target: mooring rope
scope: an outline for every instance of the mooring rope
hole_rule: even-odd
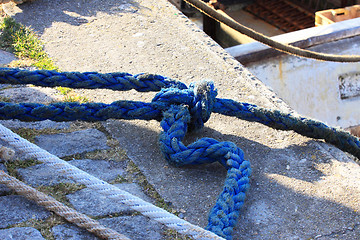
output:
[[[26,140],[0,124],[0,139],[9,143],[9,145],[33,158],[38,160],[46,164],[46,166],[51,168],[59,174],[69,178],[80,184],[84,184],[89,188],[114,200],[121,204],[125,204],[134,210],[150,218],[163,224],[168,227],[177,231],[182,234],[191,236],[195,239],[213,240],[211,239],[219,240],[224,239],[211,232],[190,223],[160,208],[110,184],[95,177],[81,170],[61,159],[51,154],[45,150]]]
[[[231,234],[239,216],[240,209],[244,202],[246,192],[249,187],[249,179],[251,171],[249,162],[244,159],[243,151],[232,142],[222,142],[209,138],[203,138],[187,146],[181,143],[188,129],[200,129],[209,118],[212,112],[236,117],[240,119],[261,123],[276,129],[287,130],[292,130],[306,136],[324,140],[360,158],[360,143],[359,139],[340,129],[329,127],[322,122],[274,110],[262,108],[251,104],[238,102],[228,99],[216,98],[217,92],[213,83],[204,81],[192,84],[188,87],[184,84],[174,80],[157,75],[142,74],[134,76],[126,73],[108,73],[102,74],[93,72],[89,73],[67,72],[62,73],[51,71],[31,71],[16,69],[1,68],[0,73],[0,83],[32,84],[42,86],[70,86],[74,88],[94,88],[99,87],[120,90],[159,91],[150,103],[131,101],[117,101],[110,104],[96,103],[55,103],[47,105],[32,103],[23,103],[19,104],[0,102],[0,119],[18,119],[24,121],[36,121],[48,119],[58,121],[71,121],[75,120],[92,121],[102,121],[108,119],[142,119],[147,120],[154,119],[160,121],[163,131],[160,135],[160,148],[168,162],[177,166],[192,164],[211,163],[217,161],[227,169],[227,175],[223,190],[220,194],[214,207],[210,212],[207,229],[226,239],[231,239]],[[134,206],[132,201],[125,200],[125,196],[112,186],[105,190],[103,181],[91,178],[83,173],[79,174],[70,164],[59,167],[80,183],[90,186],[112,196],[112,190],[115,195],[120,195],[123,202],[128,202],[132,208],[169,226],[184,234],[188,233],[196,238],[200,230],[184,230],[185,223],[171,217],[163,217],[156,214],[161,210],[148,210],[148,205],[139,207],[137,202]],[[35,145],[25,146],[21,143],[18,147],[25,151],[30,152],[40,160],[48,162],[50,166],[57,166],[61,160],[38,149],[33,151]],[[5,137],[7,133],[2,137],[11,144],[18,145],[19,137]]]
[[[213,84],[203,83],[199,85],[192,84],[189,88],[184,84],[178,81],[158,75],[150,74],[144,74],[132,75],[128,73],[64,72],[41,70],[32,71],[13,68],[0,68],[0,84],[32,84],[38,86],[51,87],[58,86],[89,89],[102,88],[124,91],[132,89],[143,92],[160,91],[150,103],[134,101],[116,101],[110,104],[98,103],[55,103],[47,105],[32,103],[14,103],[0,102],[0,119],[18,119],[22,121],[37,121],[49,119],[56,121],[72,121],[76,120],[91,121],[103,121],[111,118],[118,119],[129,119],[156,120],[161,121],[164,112],[168,110],[172,104],[188,104],[192,120],[190,124],[190,128],[201,128],[209,118],[211,112],[219,113],[224,115],[236,117],[240,119],[260,123],[278,130],[292,130],[302,135],[313,138],[322,139],[355,156],[360,158],[360,143],[358,138],[338,128],[329,127],[322,122],[316,120],[281,112],[277,110],[263,108],[252,104],[233,101],[234,100],[216,98],[217,94]]]
[[[9,188],[15,191],[15,192],[24,196],[28,199],[33,201],[49,210],[64,218],[71,223],[73,223],[80,227],[85,229],[98,237],[102,239],[117,240],[131,240],[123,235],[109,228],[104,227],[97,221],[90,218],[84,214],[80,213],[73,209],[63,204],[52,197],[45,194],[29,186],[15,178],[8,175],[4,171],[0,170],[0,183],[5,185]]]
[[[307,58],[310,58],[318,60],[338,62],[360,62],[360,55],[340,55],[321,53],[307,50],[303,49],[287,44],[278,42],[260,33],[237,22],[230,18],[225,16],[214,9],[201,0],[184,0],[189,4],[213,19],[228,26],[233,29],[253,39],[271,47],[277,50],[285,53]]]

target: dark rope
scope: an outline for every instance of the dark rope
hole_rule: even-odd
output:
[[[305,136],[317,139],[323,139],[327,142],[332,144],[342,150],[350,153],[360,159],[360,143],[359,138],[339,128],[330,127],[320,121],[300,116],[294,116],[289,113],[284,113],[277,110],[273,110],[262,108],[252,104],[242,103],[227,99],[217,99],[214,108],[214,112],[229,116],[233,116],[244,120],[261,123],[272,128],[282,130],[291,130]]]
[[[85,73],[75,72],[62,72],[43,70],[38,70],[34,71],[24,70],[20,71],[14,68],[0,68],[0,84],[32,84],[37,86],[52,87],[60,86],[65,87],[74,88],[97,89],[101,88],[124,91],[133,89],[140,92],[159,91],[163,88],[175,87],[179,89],[183,89],[187,88],[185,84],[159,75],[149,74],[144,74],[132,75],[128,73],[119,72],[111,73],[83,72]]]
[[[341,62],[360,62],[360,55],[338,55],[322,53],[307,50],[292,46],[291,45],[278,42],[260,33],[237,22],[230,18],[225,16],[209,6],[201,0],[184,0],[194,7],[208,16],[219,22],[220,22],[241,33],[253,39],[271,47],[277,50],[285,53],[303,57],[309,58],[326,61]]]
[[[240,210],[244,202],[246,193],[249,188],[249,179],[251,172],[250,163],[244,159],[243,151],[231,142],[222,142],[209,138],[203,138],[187,146],[181,142],[187,131],[187,124],[190,120],[190,113],[186,107],[173,105],[169,110],[165,112],[161,125],[164,130],[160,135],[160,148],[168,162],[177,166],[182,166],[190,164],[199,164],[210,163],[218,161],[227,169],[227,175],[223,190],[217,200],[215,205],[210,212],[207,229],[226,239],[231,239],[232,231],[238,220]]]

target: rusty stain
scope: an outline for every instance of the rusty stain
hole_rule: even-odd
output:
[[[278,64],[279,74],[279,83],[280,87],[282,90],[283,92],[286,88],[286,84],[283,77],[283,73],[282,60],[280,59]]]
[[[360,137],[360,125],[352,127],[351,127],[346,130],[350,131],[351,134],[355,136]]]
[[[279,60],[279,65],[278,63],[279,69],[279,78],[282,82],[283,81],[283,77],[282,66],[282,60]]]

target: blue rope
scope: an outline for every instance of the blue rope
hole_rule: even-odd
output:
[[[161,126],[164,130],[160,135],[160,148],[168,162],[177,166],[182,166],[192,164],[197,164],[212,163],[217,161],[227,168],[227,175],[223,190],[217,200],[209,215],[207,229],[224,238],[231,239],[232,231],[238,220],[240,210],[244,202],[246,193],[249,188],[249,179],[251,172],[250,163],[244,159],[243,151],[231,142],[222,142],[209,138],[204,138],[186,146],[180,141],[184,138],[187,131],[187,124],[190,120],[191,116],[189,111],[186,107],[173,105],[169,110],[164,113],[164,117],[161,122]]]
[[[43,70],[30,71],[28,70],[21,70],[14,68],[0,68],[0,84],[32,84],[37,86],[50,87],[54,87],[59,86],[73,88],[97,89],[102,88],[123,91],[134,89],[140,92],[159,91],[164,88],[174,87],[180,89],[187,89],[186,85],[182,83],[159,75],[149,74],[144,74],[132,75],[128,73],[119,72],[102,74],[95,72],[86,72],[82,73],[76,72],[62,72]]]
[[[0,68],[0,83],[21,84],[30,84],[48,87],[60,86],[75,88],[106,88],[125,91],[132,89],[139,91],[158,91],[151,103],[131,101],[117,101],[110,104],[98,103],[66,103],[62,102],[46,105],[34,103],[19,103],[19,104],[0,102],[0,119],[18,119],[24,121],[37,121],[49,119],[56,121],[72,121],[76,120],[89,121],[103,121],[107,119],[138,119],[149,120],[154,119],[160,121],[163,129],[159,139],[161,150],[169,163],[178,166],[209,163],[217,161],[227,169],[227,177],[222,191],[215,205],[210,212],[207,229],[227,239],[231,239],[232,230],[236,224],[241,207],[244,202],[246,192],[249,187],[249,179],[251,172],[250,163],[244,159],[243,151],[232,142],[222,142],[209,138],[203,138],[187,146],[182,143],[187,130],[200,129],[209,118],[212,112],[236,117],[240,119],[261,123],[276,129],[287,130],[292,130],[305,136],[324,140],[360,158],[360,143],[359,139],[342,130],[329,127],[323,123],[315,120],[295,116],[275,110],[265,109],[252,104],[236,102],[232,100],[216,98],[217,93],[212,82],[203,81],[197,84],[192,84],[188,87],[183,83],[157,75],[145,74],[133,75],[126,73],[108,73],[104,74],[93,72],[84,73],[74,72],[60,72],[40,70],[33,71],[5,68]]]

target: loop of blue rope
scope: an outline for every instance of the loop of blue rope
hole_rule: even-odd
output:
[[[249,121],[258,122],[273,128],[283,130],[292,130],[305,136],[324,140],[360,158],[360,142],[358,138],[340,129],[332,128],[319,121],[295,116],[275,110],[265,109],[251,104],[238,102],[228,99],[216,98],[217,93],[212,82],[203,81],[197,84],[192,84],[188,87],[182,83],[159,75],[145,74],[133,75],[126,73],[110,73],[102,74],[93,72],[87,73],[69,72],[61,73],[41,70],[31,71],[16,69],[0,68],[0,83],[21,84],[30,84],[48,87],[60,86],[75,88],[106,88],[125,91],[132,89],[139,91],[159,91],[150,103],[131,101],[117,101],[110,104],[98,103],[54,103],[47,105],[32,103],[21,103],[17,104],[0,102],[0,119],[18,119],[24,121],[37,121],[49,119],[56,121],[72,121],[76,120],[91,121],[101,121],[109,119],[138,119],[149,120],[153,119],[161,121],[161,125],[164,130],[160,135],[160,147],[166,159],[172,164],[179,166],[190,164],[196,164],[211,163],[217,161],[227,169],[227,176],[224,188],[210,214],[207,228],[217,234],[231,240],[231,232],[236,222],[249,185],[250,167],[248,161],[244,160],[242,150],[230,142],[222,142],[209,138],[203,138],[187,146],[181,142],[187,130],[202,128],[213,112]]]
[[[231,239],[233,229],[237,222],[241,208],[244,202],[246,193],[249,188],[249,179],[251,172],[250,163],[244,159],[243,151],[231,142],[222,142],[209,138],[203,138],[187,146],[182,143],[182,139],[184,138],[187,131],[187,125],[190,120],[190,112],[186,107],[173,105],[165,112],[161,125],[164,131],[160,135],[159,141],[161,150],[168,161],[177,166],[182,166],[192,164],[200,164],[218,162],[227,168],[227,175],[223,190],[217,200],[209,215],[207,229],[226,239]]]

